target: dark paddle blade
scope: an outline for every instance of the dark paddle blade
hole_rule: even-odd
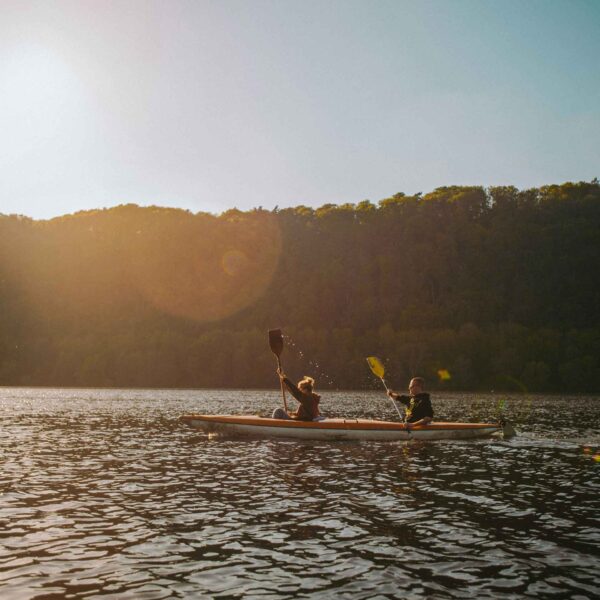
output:
[[[280,329],[274,329],[268,331],[269,337],[269,344],[272,351],[278,358],[283,350],[283,337],[282,333]]]

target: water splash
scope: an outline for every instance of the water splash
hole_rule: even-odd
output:
[[[321,387],[326,388],[338,389],[336,382],[330,374],[322,368],[317,359],[306,359],[304,350],[300,348],[293,338],[286,334],[282,334],[287,348],[289,348],[301,362],[306,364],[311,373],[305,373],[314,377],[317,383],[321,382]]]

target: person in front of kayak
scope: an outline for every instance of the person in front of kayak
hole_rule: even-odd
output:
[[[300,404],[297,411],[293,412],[287,412],[281,407],[277,408],[273,413],[272,418],[279,419],[291,419],[305,421],[313,421],[322,419],[319,410],[320,395],[314,393],[314,378],[306,376],[295,385],[279,368],[277,372],[282,382],[292,395]]]
[[[424,392],[424,379],[420,377],[411,378],[409,385],[409,395],[402,395],[391,390],[388,391],[388,395],[394,400],[399,402],[406,406],[405,413],[405,422],[408,428],[417,425],[426,425],[432,421],[433,417],[433,410],[429,393]]]

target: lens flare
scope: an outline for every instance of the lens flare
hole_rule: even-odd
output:
[[[248,257],[240,250],[228,250],[223,255],[221,261],[221,265],[225,273],[230,276],[233,277],[240,275],[249,265]]]
[[[184,228],[176,222],[172,228],[160,223],[160,229],[147,232],[134,251],[131,263],[132,278],[138,290],[153,306],[166,313],[192,319],[199,322],[210,322],[229,317],[257,301],[266,291],[276,270],[281,252],[282,240],[277,218],[269,212],[242,213],[234,220],[221,217],[211,222],[209,228],[201,223]]]

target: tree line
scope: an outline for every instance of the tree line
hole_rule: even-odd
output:
[[[282,328],[288,341],[281,361],[291,377],[313,374],[322,388],[358,389],[376,386],[364,357],[376,354],[386,361],[392,385],[403,388],[411,375],[424,375],[430,387],[459,390],[514,390],[593,393],[600,391],[600,185],[596,180],[521,190],[511,187],[452,186],[413,196],[400,193],[378,202],[250,211],[229,210],[220,215],[132,205],[78,213],[42,222],[16,215],[0,215],[0,385],[262,388],[276,386],[275,362],[267,344],[267,329]]]

